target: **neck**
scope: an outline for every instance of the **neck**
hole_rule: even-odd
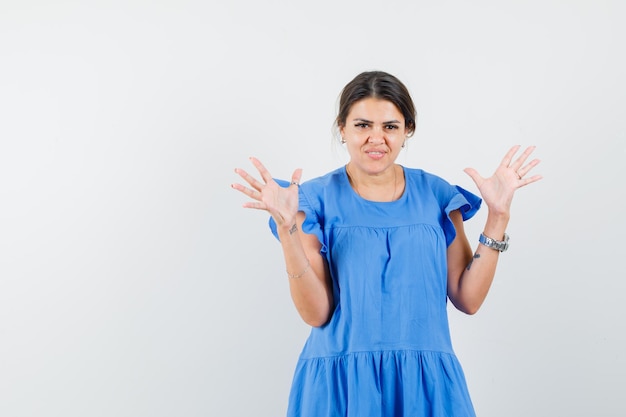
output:
[[[346,170],[350,183],[357,194],[363,198],[368,200],[380,202],[396,201],[402,193],[404,185],[404,179],[403,175],[397,172],[402,169],[395,164],[380,174],[374,175],[368,175],[353,169],[352,164],[347,164]]]

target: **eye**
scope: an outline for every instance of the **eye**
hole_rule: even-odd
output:
[[[400,127],[398,125],[392,124],[388,124],[390,125],[385,125],[385,128],[388,130],[396,130]]]
[[[368,123],[362,122],[360,123],[355,124],[355,127],[362,128],[366,128],[370,125]]]

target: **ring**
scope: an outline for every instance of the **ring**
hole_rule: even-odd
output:
[[[519,180],[523,179],[522,178],[522,177],[516,170],[516,173],[518,177]]]
[[[294,185],[299,186],[299,183],[297,181],[293,181],[292,180],[291,185]]]

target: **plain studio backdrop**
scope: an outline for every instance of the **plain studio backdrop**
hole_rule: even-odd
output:
[[[309,329],[299,318],[291,302],[280,247],[267,229],[267,213],[241,209],[245,197],[231,189],[235,166],[253,170],[248,156],[260,157],[275,177],[288,178],[296,167],[304,168],[304,181],[346,163],[346,150],[333,144],[332,124],[340,89],[360,71],[380,69],[398,76],[412,92],[419,114],[417,131],[397,162],[425,169],[477,193],[476,187],[462,171],[468,165],[489,176],[512,144],[536,145],[543,180],[516,193],[510,225],[511,247],[501,258],[495,282],[483,308],[473,317],[449,308],[452,336],[479,416],[625,416],[626,365],[624,235],[626,132],[625,2],[621,1],[318,1],[210,2],[202,1],[0,1],[0,415],[4,417],[284,416],[294,366]],[[472,244],[476,245],[487,210],[465,225]]]

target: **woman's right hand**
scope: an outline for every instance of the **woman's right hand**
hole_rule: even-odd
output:
[[[236,173],[249,184],[249,188],[240,184],[232,184],[232,188],[236,189],[253,200],[245,203],[242,207],[268,211],[276,223],[285,259],[285,265],[289,279],[290,292],[295,306],[303,320],[311,326],[319,327],[327,323],[332,314],[333,306],[333,295],[331,279],[326,260],[321,254],[321,243],[315,234],[304,233],[301,229],[305,213],[298,214],[299,202],[298,188],[302,173],[302,169],[297,169],[292,173],[291,184],[287,187],[283,187],[276,182],[264,166],[255,158],[250,158],[263,180],[258,180],[240,168],[235,169]]]
[[[250,160],[257,169],[263,181],[258,180],[244,170],[236,167],[235,172],[239,175],[249,184],[251,188],[245,186],[237,183],[231,185],[231,187],[241,192],[254,200],[243,204],[243,208],[249,208],[267,211],[272,216],[278,227],[285,227],[290,228],[296,224],[296,216],[299,204],[298,189],[302,173],[302,169],[296,169],[292,175],[290,186],[285,188],[279,185],[272,177],[269,172],[258,159],[251,157]]]

